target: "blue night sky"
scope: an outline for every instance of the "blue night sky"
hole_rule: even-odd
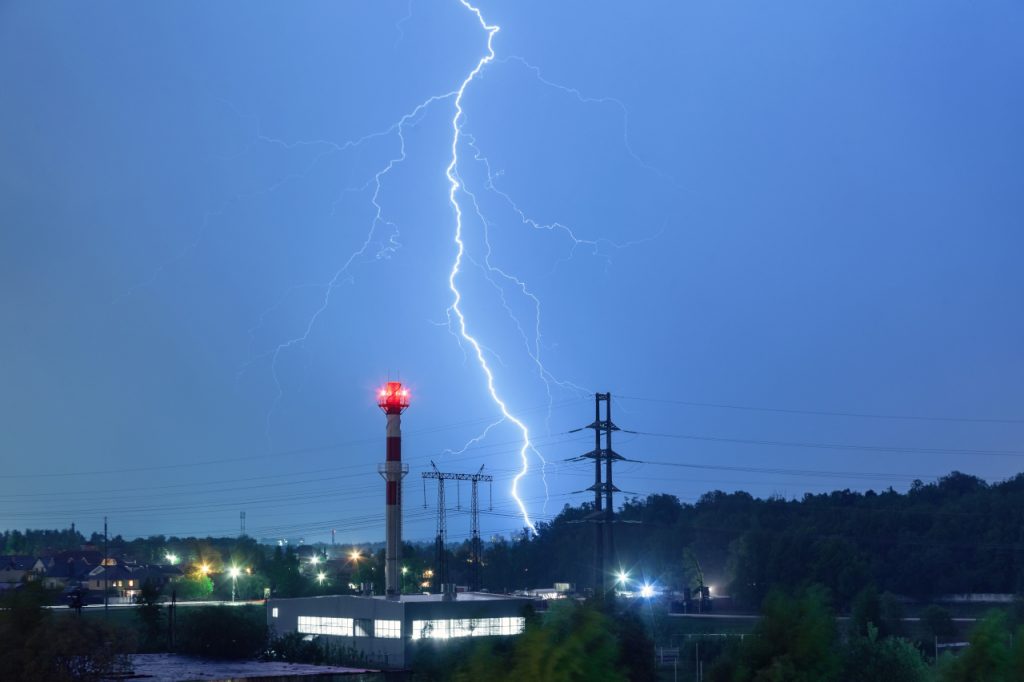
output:
[[[493,41],[496,56],[465,89],[458,166],[466,257],[457,279],[469,330],[483,345],[501,396],[529,428],[547,465],[548,502],[536,454],[520,491],[535,521],[585,499],[592,465],[563,461],[593,447],[592,432],[566,433],[593,420],[593,391],[613,392],[615,421],[625,429],[680,437],[619,434],[615,449],[631,459],[711,468],[626,463],[617,468],[617,485],[636,494],[668,492],[690,502],[712,488],[791,496],[837,488],[899,488],[958,469],[997,481],[1024,466],[1024,86],[1024,6],[1015,1],[553,2],[481,2],[483,17],[502,28]],[[522,528],[508,489],[517,467],[518,431],[507,421],[458,453],[499,416],[473,352],[448,326],[455,223],[445,172],[451,156],[455,91],[487,51],[486,32],[458,0],[375,2],[13,2],[0,2],[0,527],[65,527],[97,531],[108,513],[113,534],[234,534],[245,509],[250,535],[322,541],[380,540],[383,535],[384,422],[373,391],[398,373],[414,393],[404,423],[406,538],[431,537],[434,507],[424,510],[420,475],[431,459],[448,471],[490,471],[496,478],[485,535]],[[453,541],[468,535],[468,518],[452,510],[448,527]]]

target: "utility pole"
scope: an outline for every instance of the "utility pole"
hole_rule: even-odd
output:
[[[593,485],[585,490],[594,492],[594,511],[585,520],[595,524],[594,583],[595,594],[606,594],[609,590],[610,578],[609,564],[615,561],[614,524],[614,493],[622,491],[613,484],[613,462],[618,461],[628,461],[612,449],[612,432],[621,430],[611,421],[611,397],[610,393],[595,393],[595,422],[569,432],[574,433],[587,428],[593,429],[595,433],[595,449],[578,457],[571,458],[567,461],[581,461],[593,458],[595,465],[595,480]],[[604,403],[604,417],[600,408]],[[602,462],[605,466],[602,479]]]
[[[246,535],[246,511],[240,511],[240,536],[243,537]]]
[[[479,521],[479,500],[478,483],[485,480],[490,484],[493,480],[493,476],[482,474],[485,465],[481,465],[480,470],[470,477],[471,485],[471,589],[478,592],[482,587],[482,561],[483,555]]]
[[[109,593],[109,564],[108,541],[108,528],[107,517],[104,515],[104,601],[104,606],[105,616],[109,615],[108,591]]]
[[[604,544],[604,537],[602,503],[602,475],[600,454],[601,450],[601,432],[598,428],[594,428],[595,442],[595,448],[592,453],[595,466],[595,481],[592,487],[595,496],[594,507],[595,550],[593,572],[593,582],[595,595],[599,589],[603,592],[605,583]],[[600,394],[596,394],[595,407],[595,425],[600,423]]]
[[[471,485],[471,572],[472,588],[477,591],[481,586],[482,545],[479,528],[479,496],[478,485],[481,481],[493,483],[493,476],[483,473],[484,465],[475,474],[444,472],[439,471],[435,464],[431,462],[434,471],[422,472],[424,487],[427,479],[436,479],[438,483],[438,506],[436,548],[437,553],[436,584],[445,585],[449,582],[448,566],[446,548],[446,531],[445,480],[470,481]]]
[[[169,649],[172,653],[175,648],[175,625],[177,600],[176,599],[176,589],[172,589],[171,601],[168,610],[168,637]]]
[[[422,477],[425,485],[426,480],[432,478],[437,480],[437,519],[435,543],[436,560],[434,582],[435,588],[439,588],[438,592],[442,591],[448,583],[448,565],[446,551],[446,514],[445,481],[448,477],[437,469],[436,464],[431,460],[433,471],[423,472]]]
[[[612,450],[612,434],[617,428],[612,421],[611,416],[612,405],[610,392],[604,394],[606,420],[594,426],[596,434],[604,430],[606,447],[605,452],[605,493],[606,497],[605,504],[605,526],[607,535],[606,546],[606,556],[611,564],[616,558],[615,550],[613,516],[614,512],[613,493],[619,490],[613,485],[612,465],[615,458],[624,459]],[[597,394],[596,406],[601,402],[601,394]],[[608,578],[608,567],[606,564],[605,571],[606,586]]]

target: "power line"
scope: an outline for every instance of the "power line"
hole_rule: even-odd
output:
[[[619,395],[616,399],[661,403],[699,407],[787,414],[873,419],[939,422],[993,424],[1010,424],[1019,425],[1024,424],[1024,419],[1004,418],[978,418],[947,416],[924,416],[871,413],[794,409],[707,402],[674,400],[658,398]]]
[[[877,452],[924,454],[1024,457],[1024,452],[1014,451],[949,448],[929,448],[875,445],[847,444],[749,439],[703,436],[691,434],[678,434],[623,430],[627,433],[662,438],[680,439],[707,442],[715,442],[778,447],[791,447],[830,450],[847,450]]]
[[[217,459],[196,461],[185,463],[158,465],[107,470],[94,470],[71,472],[52,472],[32,474],[0,474],[0,479],[52,478],[61,477],[78,477],[96,475],[106,475],[196,467],[211,464],[229,463],[262,459],[287,457],[352,447],[376,442],[377,438],[365,438],[318,446],[312,446],[272,452]],[[428,428],[410,432],[411,435],[429,434],[487,422],[487,417],[448,425]],[[526,413],[549,409],[547,405],[527,409],[520,411]],[[560,407],[581,401],[580,398],[556,404]],[[432,456],[443,457],[443,452]]]

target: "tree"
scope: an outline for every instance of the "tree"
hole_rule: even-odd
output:
[[[59,682],[74,680],[97,680],[126,670],[125,655],[134,648],[128,632],[89,619],[67,616],[57,617],[44,608],[48,595],[38,584],[30,583],[0,598],[0,677],[5,682],[33,682],[40,680]]]
[[[529,621],[525,632],[508,648],[486,642],[455,675],[453,679],[463,681],[487,679],[491,682],[509,682],[521,680],[535,680],[549,682],[623,682],[629,678],[617,667],[618,650],[612,622],[594,606],[565,603],[553,606],[543,619]]]
[[[263,610],[248,605],[239,607],[223,606],[210,606],[183,610],[178,628],[178,650],[182,653],[211,658],[228,659],[240,659],[255,658],[266,647],[268,634]]]
[[[47,680],[47,682],[98,681],[122,675],[131,670],[128,654],[135,646],[128,632],[101,622],[76,618],[56,618],[34,632],[26,644],[28,659],[24,672],[26,680]]]
[[[852,636],[844,649],[843,662],[843,671],[840,678],[843,682],[860,682],[864,680],[875,682],[925,682],[929,677],[929,670],[919,650],[908,640],[896,637],[880,639],[878,630],[874,625],[869,623],[867,636]]]
[[[201,600],[205,599],[211,595],[213,591],[213,582],[208,576],[201,574],[195,574],[186,577],[179,582],[177,589],[180,599],[187,601],[194,600]]]
[[[827,593],[819,586],[812,586],[794,598],[777,591],[768,596],[762,610],[762,616],[752,636],[746,639],[740,649],[740,655],[733,678],[738,682],[757,680],[767,682],[823,682],[836,679],[840,666],[836,645],[836,632],[834,615],[828,605]]]
[[[940,670],[940,682],[1015,682],[1020,679],[1020,669],[1014,670],[1021,658],[1019,651],[1013,651],[1011,656],[1010,635],[1005,614],[999,611],[992,611],[976,624],[969,638],[970,645],[955,657],[944,657]]]
[[[146,579],[141,586],[136,613],[139,622],[143,648],[147,650],[154,650],[158,648],[161,640],[162,626],[162,609],[159,601],[160,589],[152,580]]]
[[[956,628],[953,622],[949,609],[933,604],[927,607],[921,614],[921,620],[923,629],[931,641],[937,638],[946,638],[951,637],[956,634]]]

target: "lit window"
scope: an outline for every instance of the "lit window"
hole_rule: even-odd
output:
[[[273,607],[272,610],[272,617],[277,619],[279,615],[279,611],[277,607]]]
[[[297,631],[301,633],[310,634],[352,637],[354,629],[354,621],[350,618],[335,618],[311,616],[298,616]]]
[[[131,587],[135,586],[134,585],[134,580],[132,579],[131,578],[128,582],[128,586]]]
[[[401,638],[401,620],[375,620],[374,627],[375,636],[379,638]]]
[[[521,617],[503,617],[501,618],[464,619],[438,620],[414,620],[412,626],[411,639],[443,639],[474,636],[505,636],[521,634],[525,628],[525,619]]]

